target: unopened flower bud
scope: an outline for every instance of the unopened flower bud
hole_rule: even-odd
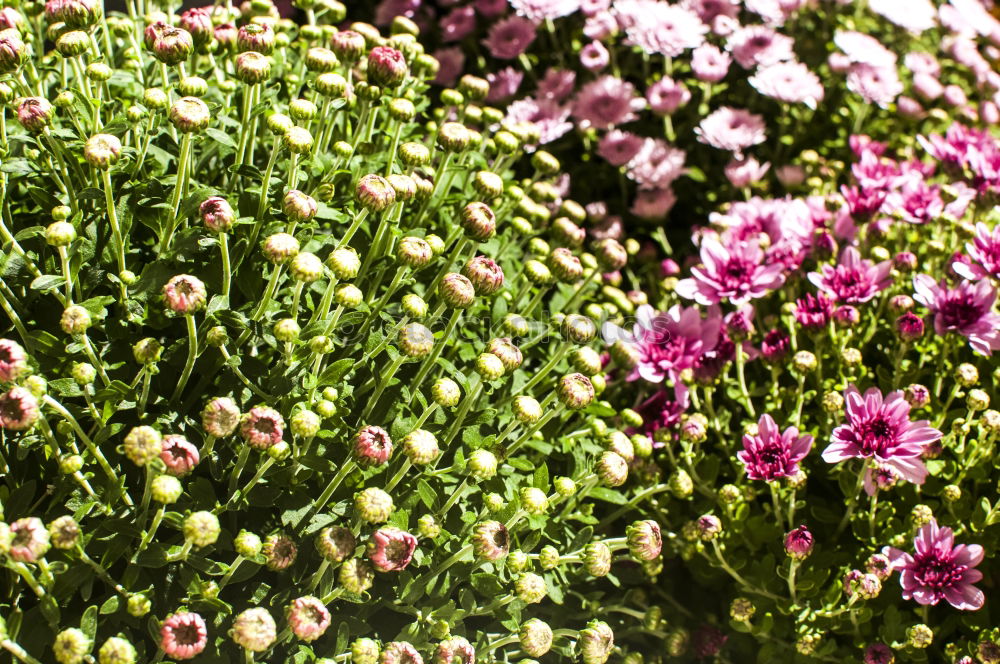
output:
[[[551,648],[553,639],[553,633],[548,624],[536,618],[532,618],[522,624],[518,633],[518,637],[521,648],[526,654],[532,657],[540,657],[548,653]]]
[[[437,137],[437,143],[445,150],[451,152],[459,152],[467,148],[471,139],[470,131],[463,125],[455,122],[445,122],[439,129]]]
[[[507,528],[501,523],[497,521],[483,521],[476,526],[472,535],[472,542],[476,556],[487,561],[496,561],[508,554],[510,544]]]
[[[285,147],[293,154],[307,154],[312,150],[314,143],[314,139],[311,133],[303,127],[297,126],[292,126],[285,131],[282,137],[282,141]],[[315,215],[314,211],[310,217]],[[315,206],[314,200],[312,205]]]
[[[180,132],[187,133],[198,132],[208,127],[211,121],[211,115],[207,105],[198,97],[182,97],[174,102],[169,111],[169,119]]]
[[[184,539],[199,548],[210,546],[216,542],[220,533],[220,528],[218,517],[210,511],[198,511],[189,515],[185,520],[183,526]]]
[[[802,525],[787,533],[784,539],[784,547],[788,556],[795,560],[803,560],[811,554],[814,544],[814,540],[813,536],[806,526]]]
[[[967,363],[962,363],[955,369],[955,379],[957,383],[963,387],[971,387],[975,385],[979,382],[979,374],[978,370],[974,365]]]
[[[306,222],[312,219],[316,214],[318,210],[318,205],[315,199],[298,190],[290,190],[285,195],[283,199],[283,211],[289,220],[296,222]]]
[[[628,474],[628,463],[619,454],[609,451],[604,451],[599,459],[596,467],[596,471],[602,482],[606,485],[612,487],[621,486],[627,480]]]
[[[925,649],[932,643],[934,634],[930,627],[924,624],[917,624],[908,628],[906,632],[907,642],[910,647],[920,649]]]
[[[432,397],[436,403],[443,407],[449,408],[457,405],[461,397],[461,390],[457,383],[449,378],[443,378],[437,380],[432,387]]]
[[[590,379],[580,373],[574,373],[562,377],[557,385],[557,396],[562,404],[568,409],[577,410],[587,407],[594,400],[595,392],[594,387]]]

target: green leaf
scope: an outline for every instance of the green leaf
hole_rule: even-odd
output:
[[[30,284],[30,288],[36,290],[48,290],[60,288],[64,285],[65,281],[64,277],[60,275],[43,275],[34,279]]]
[[[435,493],[427,481],[423,479],[420,479],[417,484],[417,489],[420,499],[428,509],[432,509],[434,504],[435,497]]]
[[[547,466],[545,463],[541,463],[535,471],[533,475],[532,484],[533,487],[546,491],[548,490],[549,482],[549,474]]]
[[[343,377],[354,365],[355,361],[350,358],[344,358],[327,367],[320,376],[318,382],[318,386],[327,386],[337,384]]]
[[[81,620],[81,629],[88,637],[92,641],[94,640],[97,630],[97,624],[98,606],[92,605],[85,610]]]
[[[588,493],[589,496],[610,503],[621,505],[627,503],[627,499],[620,493],[604,487],[593,487]]]
[[[237,145],[230,135],[218,129],[212,128],[205,129],[205,134],[217,141],[221,144],[232,149],[236,149]]]
[[[105,615],[115,613],[119,607],[119,599],[118,595],[113,595],[100,606],[100,614]]]
[[[476,591],[487,597],[497,597],[503,594],[503,587],[495,575],[487,573],[476,573],[471,575],[471,584]]]

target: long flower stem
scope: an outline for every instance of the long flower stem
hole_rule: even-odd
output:
[[[109,169],[102,169],[101,172],[107,212],[108,218],[112,231],[119,271],[121,273],[126,271],[126,258],[124,240],[117,214],[113,193],[113,187]],[[122,283],[123,299],[125,286]],[[69,275],[67,271],[67,280],[69,279]],[[66,299],[70,299],[69,294]]]
[[[452,313],[444,332],[440,339],[436,342],[431,352],[424,360],[411,386],[411,393],[415,393],[420,387],[440,356],[445,344],[450,338],[462,314],[462,309],[455,309]]]
[[[192,139],[192,133],[186,131],[182,136],[177,168],[177,180],[171,202],[171,216],[161,243],[159,253],[161,257],[166,253],[179,223],[179,213],[181,200],[189,178],[189,167]]]
[[[307,519],[317,512],[321,511],[343,480],[356,466],[355,462],[349,460],[342,464],[336,475],[332,479],[308,512],[301,517],[294,527],[297,530]]]
[[[231,268],[228,238],[228,234],[224,232],[219,234],[219,240],[221,263],[222,285],[221,296],[228,298],[230,293],[232,273]]]
[[[197,328],[193,313],[185,316],[187,326],[189,342],[188,355],[185,365],[178,383],[171,398],[171,402],[176,401],[182,393],[191,374],[198,351],[198,337]]]

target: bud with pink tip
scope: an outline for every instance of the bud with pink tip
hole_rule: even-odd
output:
[[[488,296],[495,294],[504,286],[504,274],[502,269],[496,261],[486,256],[479,255],[470,259],[462,269],[462,273],[472,284],[477,295]]]
[[[260,53],[264,55],[268,55],[273,51],[275,43],[275,35],[274,31],[270,25],[266,23],[247,23],[239,28],[236,41],[238,51],[243,52],[248,51],[252,51]]]
[[[640,520],[629,525],[625,531],[630,552],[637,560],[653,560],[659,556],[662,548],[662,539],[660,526],[657,522],[650,520]]]
[[[496,216],[489,206],[481,202],[473,202],[466,205],[463,210],[459,221],[466,235],[477,242],[486,242],[496,234]]]
[[[213,36],[214,29],[211,14],[207,8],[203,7],[194,7],[186,10],[180,15],[179,22],[180,26],[190,34],[196,46],[203,46],[210,42]]]
[[[208,106],[200,98],[188,96],[178,99],[170,108],[167,115],[179,132],[186,133],[198,132],[208,127],[211,121],[211,116]]]
[[[231,435],[236,429],[240,422],[241,413],[236,403],[230,397],[217,397],[207,403],[201,414],[203,430],[210,435],[219,438]]]
[[[814,542],[813,536],[806,526],[802,525],[787,533],[784,539],[784,547],[787,554],[795,560],[803,560],[809,556],[813,550]]]
[[[281,414],[272,408],[263,406],[253,408],[242,417],[240,427],[241,434],[245,441],[254,448],[263,450],[271,447],[282,441],[285,423]]]
[[[172,615],[165,620],[160,631],[161,638],[160,647],[169,658],[182,660],[192,659],[203,651],[207,644],[207,628],[205,622],[199,614],[191,612],[180,612]]]
[[[291,221],[300,222],[310,221],[316,214],[318,210],[318,205],[316,200],[302,192],[294,189],[286,193],[283,200],[283,211]]]
[[[356,197],[363,207],[372,212],[380,212],[386,209],[395,202],[396,194],[390,182],[377,174],[368,174],[361,177],[356,186]]]
[[[421,656],[414,646],[408,642],[394,641],[386,644],[382,652],[379,664],[423,664],[423,660]]]
[[[29,132],[38,133],[45,129],[51,122],[53,110],[52,106],[47,99],[40,97],[29,97],[22,100],[19,104],[17,110],[17,117],[20,124]]]
[[[379,46],[374,48],[369,52],[367,66],[368,80],[373,83],[382,87],[391,88],[397,86],[405,80],[409,72],[405,57],[401,52],[394,48],[387,46]]]
[[[44,523],[38,517],[27,517],[16,520],[9,525],[11,540],[7,555],[16,562],[34,562],[41,558],[50,549],[50,534]]]
[[[312,642],[324,634],[331,624],[331,616],[329,611],[319,598],[312,596],[305,596],[294,599],[287,609],[287,617],[289,626],[295,636],[303,641]]]
[[[356,62],[360,59],[364,52],[366,45],[364,36],[357,32],[350,30],[340,31],[333,34],[330,39],[330,48],[340,60],[346,63],[352,63]]]
[[[187,30],[167,26],[160,30],[153,43],[152,50],[154,56],[162,63],[172,66],[182,63],[190,57],[194,47],[194,41],[191,34]]]
[[[224,23],[214,27],[213,31],[213,35],[220,48],[224,50],[230,50],[234,48],[237,41],[238,29],[233,23]]]
[[[372,534],[368,544],[368,556],[371,562],[376,569],[383,572],[391,572],[405,569],[410,563],[417,544],[417,539],[411,534],[396,527],[384,527],[377,530]]]
[[[28,369],[27,356],[22,346],[16,342],[9,339],[0,339],[0,382],[12,382],[20,376]]]
[[[393,444],[388,432],[380,426],[369,425],[360,429],[355,436],[353,450],[355,459],[361,466],[379,466],[387,463],[392,454]]]
[[[204,307],[207,300],[207,293],[204,283],[196,277],[189,275],[181,274],[171,278],[163,288],[163,296],[167,308],[174,313],[180,315],[192,315]]]
[[[499,521],[488,520],[478,524],[473,531],[472,541],[475,553],[479,558],[490,561],[495,561],[506,556],[510,549],[510,540],[507,528]]]
[[[236,214],[225,198],[218,196],[211,196],[203,201],[199,207],[199,213],[206,228],[217,233],[221,233],[228,232],[236,222]]]
[[[85,161],[89,164],[102,170],[107,170],[119,160],[122,148],[120,140],[115,136],[108,134],[96,134],[86,141],[83,152]]]
[[[160,457],[166,467],[167,473],[176,477],[180,477],[189,473],[196,467],[200,460],[199,450],[183,436],[176,434],[171,434],[163,437]]]
[[[17,30],[13,29],[4,29],[0,31],[0,73],[10,73],[14,72],[21,66],[25,53],[25,45]]]

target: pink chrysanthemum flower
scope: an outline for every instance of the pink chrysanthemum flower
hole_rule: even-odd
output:
[[[686,394],[679,374],[685,369],[692,368],[700,355],[715,348],[720,336],[721,316],[717,308],[713,308],[708,317],[703,319],[697,307],[683,307],[676,305],[664,313],[657,313],[650,305],[642,305],[636,311],[636,325],[631,333],[611,323],[605,323],[602,330],[605,341],[610,344],[620,340],[636,350],[638,362],[626,379],[632,381],[640,377],[650,382],[660,383],[669,377],[679,389],[678,399],[682,400]]]
[[[10,533],[12,537],[9,548],[8,555],[14,562],[32,563],[43,557],[50,547],[50,534],[44,523],[38,517],[24,517],[16,520],[10,524]]]
[[[671,183],[683,174],[683,169],[686,157],[685,151],[677,148],[660,139],[646,138],[640,149],[627,165],[626,172],[627,176],[638,184],[640,189],[653,189],[662,190],[668,188]]]
[[[867,64],[856,64],[851,67],[847,77],[847,88],[862,97],[866,102],[874,104],[884,108],[903,92],[903,85],[899,78],[894,65],[890,67],[878,67]]]
[[[619,24],[626,34],[626,43],[637,46],[646,53],[674,57],[681,55],[685,50],[696,48],[702,44],[708,28],[694,12],[684,7],[654,0],[618,0],[614,5]]]
[[[648,87],[645,95],[650,108],[654,113],[664,115],[673,113],[679,108],[687,104],[691,97],[691,93],[684,84],[665,76]]]
[[[770,481],[794,476],[799,470],[798,463],[809,453],[814,438],[810,435],[799,435],[799,430],[795,427],[787,427],[783,433],[769,414],[763,414],[758,421],[758,431],[756,435],[744,434],[743,439],[744,450],[737,453],[737,457],[744,465],[749,479]]]
[[[771,28],[759,25],[752,25],[739,28],[729,38],[726,45],[736,62],[746,69],[752,69],[758,66],[769,66],[783,61],[795,59],[792,47],[795,42],[792,38],[777,32]]]
[[[558,104],[555,100],[547,98],[534,99],[526,98],[515,101],[508,106],[504,123],[514,123],[529,122],[537,126],[540,133],[539,144],[543,145],[556,140],[573,128],[573,123],[568,121],[570,110]]]
[[[722,16],[735,19],[738,18],[741,3],[740,0],[682,0],[681,5],[686,8],[695,12],[704,23],[711,24],[717,17]]]
[[[927,469],[920,457],[925,448],[942,437],[942,432],[930,426],[926,420],[911,422],[909,418],[910,405],[906,400],[902,391],[893,391],[885,397],[878,388],[870,388],[863,396],[852,383],[845,392],[845,408],[848,422],[837,427],[832,434],[832,443],[822,452],[822,458],[829,463],[835,463],[852,458],[872,458],[875,462],[887,465],[898,471],[901,477],[916,484],[923,484],[927,474]]]
[[[821,293],[816,295],[806,294],[795,302],[795,320],[806,329],[815,330],[825,328],[829,322],[833,313],[833,302],[825,295]]]
[[[653,443],[656,448],[663,447],[665,443],[660,441],[670,440],[675,434],[687,404],[674,400],[673,395],[661,388],[636,408],[637,412],[643,417],[642,431]],[[630,435],[637,432],[631,429],[625,432]]]
[[[576,12],[580,7],[580,0],[509,0],[511,7],[519,14],[533,21],[538,22],[559,18]]]
[[[674,291],[682,297],[693,300],[705,306],[719,303],[724,300],[736,305],[764,296],[767,292],[780,286],[784,281],[781,264],[764,264],[764,252],[757,244],[748,242],[735,242],[725,246],[714,238],[706,238],[702,241],[700,254],[702,265],[691,269],[692,277],[679,281]]]
[[[629,209],[632,214],[641,219],[649,221],[662,221],[677,202],[676,196],[670,187],[653,189],[640,189]]]
[[[955,272],[966,279],[972,281],[977,281],[987,277],[1000,278],[1000,225],[991,231],[986,224],[979,222],[976,226],[973,241],[966,244],[966,251],[972,262],[956,261],[952,264]]]
[[[921,605],[936,605],[943,599],[956,608],[962,610],[978,610],[983,606],[985,599],[984,593],[973,585],[983,578],[983,573],[974,568],[984,559],[984,548],[977,544],[955,545],[952,529],[940,527],[933,518],[919,530],[914,540],[914,551],[912,555],[892,547],[884,547],[883,554],[889,557],[894,570],[899,570],[901,574],[902,598],[913,599]]]
[[[635,111],[645,103],[637,95],[633,85],[614,76],[606,75],[588,83],[580,91],[573,102],[572,114],[578,121],[582,127],[608,128],[637,119]]]
[[[285,423],[280,413],[269,407],[254,407],[242,417],[240,428],[241,434],[248,444],[257,449],[266,449],[282,441]]]
[[[28,389],[18,386],[14,386],[6,393],[0,396],[0,428],[15,431],[21,431],[29,429],[38,421],[40,414],[37,398]]]
[[[287,617],[289,626],[297,638],[307,642],[311,642],[323,635],[331,624],[331,614],[321,600],[313,596],[303,596],[292,601],[287,610]]]
[[[383,572],[389,572],[403,570],[409,565],[417,545],[417,539],[411,534],[396,527],[384,527],[377,530],[372,534],[368,544],[368,556],[374,567]]]
[[[594,72],[600,71],[606,67],[610,60],[610,55],[606,47],[600,41],[592,41],[582,48],[579,56],[581,65],[589,71]]]
[[[805,65],[798,62],[791,61],[774,64],[758,70],[756,74],[748,79],[752,87],[765,96],[787,103],[802,103],[811,108],[815,108],[824,95],[824,89],[818,77]]]
[[[914,34],[919,34],[937,25],[935,5],[929,0],[869,0],[868,6],[871,11],[880,15],[896,25]]]
[[[534,22],[519,16],[510,16],[496,22],[489,30],[483,43],[493,57],[500,59],[514,59],[524,53],[534,40],[536,36],[536,28]]]
[[[597,154],[616,167],[625,165],[637,155],[644,145],[643,137],[630,132],[615,129],[608,132],[599,140]]]
[[[207,645],[207,628],[205,622],[199,614],[191,612],[178,612],[167,618],[160,630],[161,638],[160,647],[168,657],[175,659],[191,659],[201,653]]]
[[[165,465],[168,474],[178,477],[188,474],[196,467],[200,460],[198,449],[183,436],[175,434],[171,434],[163,437],[160,457]]]
[[[23,348],[15,341],[8,339],[0,339],[0,382],[11,382],[17,379],[28,367],[26,354]]]
[[[444,86],[453,86],[464,68],[465,62],[465,54],[461,47],[454,47],[442,48],[434,51],[432,55],[439,62],[439,68],[434,80],[436,84]]]
[[[453,42],[460,41],[470,34],[476,28],[476,17],[474,8],[470,6],[456,7],[439,21],[439,28],[441,32],[441,38],[442,42]]]
[[[507,67],[496,72],[491,72],[487,74],[487,80],[490,85],[490,89],[486,99],[487,102],[494,103],[507,100],[516,94],[524,78],[524,72],[511,67]]]
[[[574,71],[565,69],[549,68],[538,83],[537,90],[537,97],[541,99],[549,99],[557,102],[561,101],[573,92],[576,79],[576,75]]]
[[[693,50],[691,61],[692,70],[697,80],[708,82],[718,82],[725,78],[727,74],[732,61],[731,56],[711,44],[705,43]]]
[[[716,148],[733,151],[738,153],[748,147],[762,143],[766,138],[766,127],[763,117],[743,109],[738,109],[727,106],[723,106],[704,118],[695,130],[698,141]]]
[[[733,158],[724,168],[724,173],[726,177],[734,187],[741,188],[746,187],[763,179],[770,168],[770,163],[766,162],[763,164],[753,157],[746,157],[741,159]]]
[[[915,292],[914,298],[934,313],[934,328],[939,335],[955,332],[968,338],[970,346],[978,353],[988,356],[995,350],[1000,350],[1000,314],[993,313],[992,308],[998,292],[988,281],[969,282],[963,281],[955,288],[948,288],[945,282],[938,283],[928,275],[914,275],[913,281]]]
[[[864,64],[880,68],[887,67],[894,67],[897,61],[897,57],[895,53],[886,47],[876,38],[864,33],[855,31],[838,31],[834,37],[834,44],[842,50],[851,63]]]
[[[842,254],[837,266],[822,265],[819,272],[813,272],[808,275],[809,280],[818,288],[839,303],[857,304],[869,301],[892,283],[891,273],[892,261],[884,261],[876,264],[869,260],[861,258],[856,248],[848,247]]]

